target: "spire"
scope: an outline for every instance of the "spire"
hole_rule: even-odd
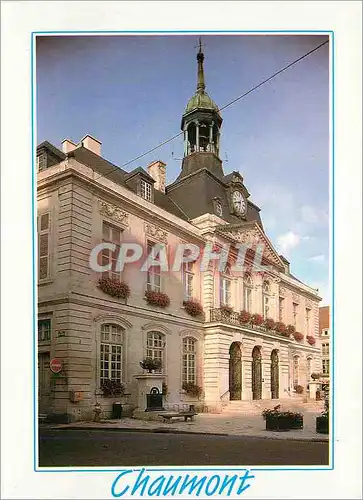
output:
[[[204,55],[202,51],[202,48],[201,37],[199,37],[199,51],[197,55],[198,67],[197,93],[203,93],[205,89],[204,72],[203,63],[204,59]]]

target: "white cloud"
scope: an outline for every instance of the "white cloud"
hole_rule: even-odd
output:
[[[308,259],[310,261],[317,262],[321,262],[325,260],[325,255],[323,254],[319,254],[314,256],[313,256]]]
[[[277,245],[279,249],[282,253],[287,255],[291,249],[295,248],[300,243],[301,237],[297,234],[291,231],[288,232],[277,237]]]
[[[299,208],[301,223],[305,225],[311,226],[324,225],[328,223],[328,213],[316,207],[309,205],[304,205]]]

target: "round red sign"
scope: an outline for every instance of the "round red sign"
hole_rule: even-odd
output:
[[[58,359],[54,358],[50,361],[50,368],[53,373],[59,373],[62,369],[62,361]]]

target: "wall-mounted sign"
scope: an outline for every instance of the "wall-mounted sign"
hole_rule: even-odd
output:
[[[59,373],[62,369],[62,361],[58,359],[54,358],[50,361],[50,370],[54,373]]]

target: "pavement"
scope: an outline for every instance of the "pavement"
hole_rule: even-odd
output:
[[[184,418],[178,419],[174,419],[169,423],[154,421],[147,421],[131,418],[122,418],[118,420],[106,420],[99,422],[77,422],[70,424],[59,424],[46,427],[53,430],[62,429],[85,430],[116,430],[126,432],[147,432],[181,434],[195,434],[229,436],[240,436],[273,439],[326,442],[330,441],[328,435],[320,434],[316,432],[316,417],[320,415],[320,411],[308,409],[308,410],[301,409],[304,420],[304,425],[303,429],[282,432],[266,431],[265,427],[265,423],[260,414],[252,414],[230,411],[219,414],[202,413],[197,415],[194,421],[184,422]]]

